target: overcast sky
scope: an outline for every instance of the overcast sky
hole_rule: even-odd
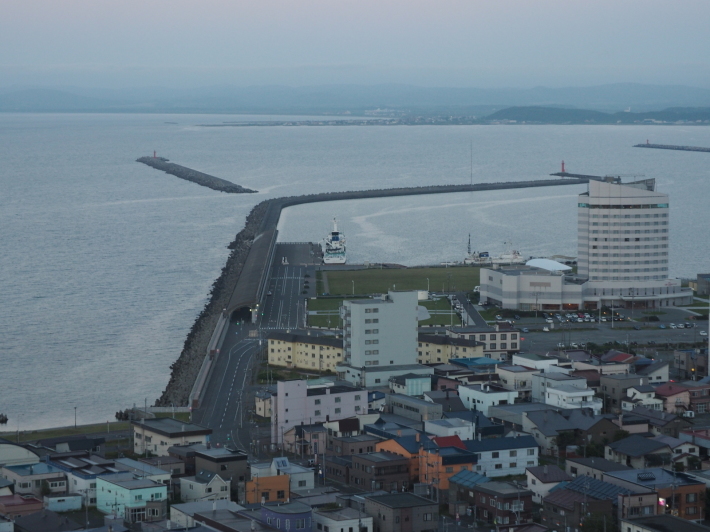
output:
[[[167,85],[191,87],[219,84],[243,85],[262,84],[305,85],[341,83],[404,83],[431,86],[514,87],[591,85],[620,82],[675,84],[710,87],[710,1],[704,0],[232,0],[1,0],[0,5],[0,85],[74,85],[92,87]]]

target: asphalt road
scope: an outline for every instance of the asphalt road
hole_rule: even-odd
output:
[[[273,294],[265,296],[256,324],[246,323],[230,323],[222,346],[211,374],[201,406],[193,411],[193,422],[213,429],[212,444],[232,445],[249,451],[256,432],[250,421],[250,412],[254,405],[253,396],[256,388],[252,384],[254,380],[253,372],[258,369],[259,355],[265,356],[267,334],[271,331],[293,329],[303,323],[304,299],[315,294],[316,285],[314,261],[320,260],[316,250],[309,244],[277,244],[275,251],[274,260],[266,290]],[[307,279],[308,287],[304,286]]]

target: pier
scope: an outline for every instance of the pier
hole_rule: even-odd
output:
[[[640,148],[665,149],[666,150],[688,151],[703,152],[710,152],[710,148],[706,147],[685,146],[675,145],[655,144],[647,143],[634,145],[633,147]]]
[[[137,161],[177,177],[217,191],[229,193],[255,193],[257,191],[242,187],[226,180],[207,174],[179,165],[172,163],[167,159],[162,157],[157,157],[154,153],[153,157],[148,156],[138,158]]]
[[[278,234],[277,227],[282,210],[288,207],[310,203],[405,196],[529,188],[587,184],[589,179],[560,179],[508,182],[395,188],[313,194],[278,198],[262,201],[253,208],[247,217],[246,224],[229,246],[232,251],[220,276],[213,284],[210,300],[198,317],[188,335],[181,355],[171,367],[172,371],[170,380],[165,390],[157,402],[157,406],[199,404],[212,370],[219,356],[223,334],[233,315],[253,321],[257,318],[257,310],[264,298]]]

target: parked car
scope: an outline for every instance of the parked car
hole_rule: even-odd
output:
[[[691,410],[690,410],[683,413],[683,417],[688,418],[694,418],[695,416],[695,412]]]
[[[496,315],[495,318],[497,320],[501,320],[503,319],[501,315]]]
[[[528,333],[529,331],[529,329],[527,328],[522,328],[522,330],[520,330],[524,333]]]
[[[660,324],[659,327],[661,329],[666,329],[666,325],[662,324]]]
[[[701,330],[700,332],[699,330],[699,335],[703,336],[707,336],[707,332],[703,330]]]

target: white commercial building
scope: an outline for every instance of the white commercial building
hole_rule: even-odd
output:
[[[462,440],[474,440],[474,427],[472,422],[463,420],[458,418],[447,418],[435,420],[425,420],[424,427],[426,433],[441,437],[458,436]]]
[[[603,403],[601,399],[594,397],[594,391],[590,389],[581,389],[574,386],[566,385],[547,386],[545,399],[544,403],[552,406],[566,409],[581,408],[592,408],[595,415],[600,414],[602,409]]]
[[[468,409],[481,411],[484,415],[488,416],[488,409],[492,406],[514,404],[515,400],[518,396],[518,392],[513,390],[508,390],[500,386],[488,384],[477,384],[466,386],[459,386],[458,390],[460,399]]]
[[[604,180],[590,180],[587,192],[578,196],[578,269],[575,275],[567,275],[562,265],[556,267],[554,261],[541,261],[539,267],[525,266],[481,270],[481,303],[489,302],[505,308],[525,310],[565,310],[596,309],[604,306],[630,308],[654,308],[690,304],[693,299],[692,290],[681,287],[681,280],[668,278],[669,248],[669,196],[655,191],[655,179],[649,179],[631,183],[621,183],[617,177]]]

